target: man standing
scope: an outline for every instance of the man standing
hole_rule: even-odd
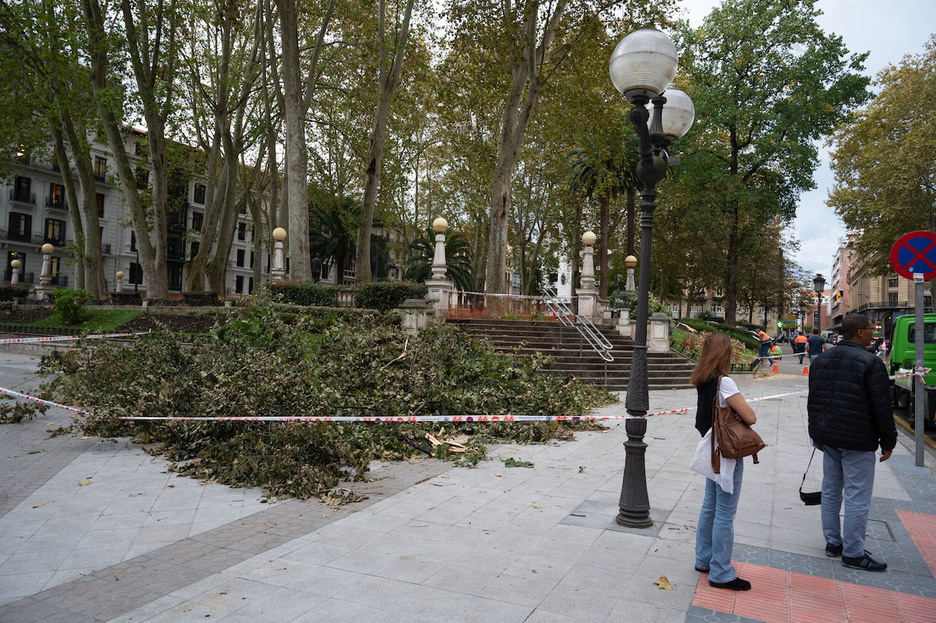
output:
[[[772,342],[770,336],[763,330],[756,330],[756,336],[760,343],[759,354],[759,359],[768,358],[771,365],[775,362],[770,355],[770,350]]]
[[[827,347],[827,341],[821,336],[818,328],[813,328],[811,336],[807,339],[808,351],[810,362],[815,357],[821,354]]]
[[[809,392],[807,405],[810,437],[824,454],[821,505],[822,526],[826,542],[825,553],[831,557],[842,555],[842,566],[869,571],[884,571],[888,565],[874,560],[864,548],[867,523],[873,487],[875,466],[875,452],[880,445],[882,451],[880,461],[887,461],[896,445],[897,433],[890,402],[890,384],[885,366],[879,358],[865,350],[871,341],[874,327],[867,316],[860,314],[847,314],[842,323],[843,340],[833,349],[815,360],[809,374]],[[844,492],[844,524],[839,522]]]
[[[793,347],[794,353],[796,353],[799,359],[799,363],[802,364],[803,362],[803,358],[806,353],[807,338],[801,330],[795,339],[793,343]]]

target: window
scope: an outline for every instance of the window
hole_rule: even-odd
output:
[[[183,283],[182,278],[183,270],[183,266],[181,263],[173,262],[169,262],[167,266],[168,288],[172,291],[181,291]]]
[[[135,232],[131,230],[131,234],[130,251],[132,252],[136,252],[137,248]]]
[[[206,189],[205,185],[199,184],[195,184],[194,189],[194,196],[193,203],[200,204],[204,205],[205,201]]]
[[[238,240],[242,241],[246,240],[246,223],[238,223],[238,227],[237,238]]]
[[[252,250],[250,254],[249,267],[251,270],[254,266],[254,253]]]
[[[65,237],[66,225],[65,221],[54,219],[46,219],[45,224],[45,234],[44,241],[56,245],[63,245],[65,242]]]
[[[129,283],[139,285],[143,283],[143,275],[141,265],[135,262],[130,262],[129,279]]]
[[[182,238],[179,236],[167,236],[167,258],[171,259],[184,260],[184,251],[185,247]]]
[[[899,287],[898,286],[898,280],[895,276],[894,278],[888,278],[887,283],[888,287],[893,288]]]
[[[198,255],[198,253],[200,248],[200,244],[198,241],[194,241],[191,243],[190,252],[190,258],[193,258]]]
[[[103,194],[97,192],[96,196],[98,215],[99,219],[104,217],[104,200],[105,198]]]
[[[892,306],[896,306],[898,302],[898,293],[896,292],[889,292],[888,295],[888,305]]]
[[[9,219],[8,236],[10,240],[26,242],[31,242],[31,217],[30,215],[13,212],[9,212]]]
[[[236,253],[236,267],[244,267],[245,257],[245,249],[238,249]]]
[[[53,183],[50,186],[49,198],[47,204],[49,207],[53,207],[61,209],[67,209],[66,203],[64,186]]]
[[[248,293],[251,294],[253,293],[254,285],[254,281],[253,277],[250,277],[248,283]]]
[[[235,278],[235,293],[239,294],[243,293],[243,280],[244,282],[243,276],[237,275]]]
[[[139,166],[135,171],[134,175],[136,187],[138,189],[146,189],[148,185],[149,179],[149,171],[142,166]]]
[[[203,224],[203,216],[204,216],[202,212],[192,211],[192,229],[196,231],[201,231]]]
[[[31,178],[18,176],[15,179],[13,195],[13,200],[26,203],[31,203]]]
[[[105,179],[107,168],[107,159],[103,157],[96,156],[94,162],[94,177],[99,181],[105,181]]]

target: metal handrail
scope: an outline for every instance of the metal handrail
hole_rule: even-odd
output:
[[[575,328],[588,345],[606,362],[611,362],[615,359],[610,352],[614,347],[611,343],[597,328],[590,319],[574,313],[558,296],[551,288],[545,288],[542,300],[544,305],[555,315],[562,325]]]

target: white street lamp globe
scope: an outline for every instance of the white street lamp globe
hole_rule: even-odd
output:
[[[694,106],[688,95],[680,89],[669,87],[663,95],[667,99],[663,111],[662,118],[663,134],[673,140],[680,138],[691,128],[694,120]]]
[[[123,271],[117,271],[116,274],[116,278],[119,280],[124,278],[125,274]]]
[[[582,237],[582,241],[585,245],[590,246],[594,244],[597,238],[595,233],[590,231],[586,231]]]
[[[284,240],[287,236],[286,230],[280,227],[276,227],[272,232],[272,236],[276,241],[280,241]]]
[[[21,264],[20,260],[16,259],[15,259],[11,261],[11,267],[15,269],[19,269],[21,265]]]
[[[433,221],[432,226],[433,230],[437,233],[445,233],[448,228],[448,224],[445,218],[439,217]]]
[[[662,93],[672,84],[677,71],[678,57],[675,45],[669,36],[655,28],[643,28],[629,34],[618,43],[611,57],[609,71],[612,82],[619,92],[632,101],[634,97],[642,97],[652,98]]]
[[[627,255],[624,261],[627,268],[634,268],[637,264],[638,261],[636,257],[632,255]]]
[[[52,253],[55,251],[55,247],[50,243],[46,243],[42,245],[41,249],[42,253],[47,254],[47,255]]]

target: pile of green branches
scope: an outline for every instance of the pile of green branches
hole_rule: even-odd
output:
[[[250,307],[249,313],[195,340],[170,333],[153,334],[130,348],[99,342],[43,360],[46,372],[60,372],[49,385],[61,402],[82,406],[92,414],[76,422],[88,435],[133,437],[174,462],[177,471],[231,486],[261,486],[267,496],[322,497],[334,501],[339,479],[363,478],[372,459],[402,459],[415,454],[435,452],[424,436],[439,433],[439,423],[381,423],[155,422],[119,420],[120,416],[331,416],[348,415],[413,416],[436,414],[508,414],[581,415],[591,407],[614,399],[603,389],[538,373],[546,359],[497,354],[484,344],[449,325],[427,330],[407,339],[392,315],[360,318],[352,325],[339,320],[327,325],[320,316],[284,315],[268,303]],[[499,441],[539,442],[569,435],[573,429],[596,428],[592,423],[445,424],[446,435],[457,435],[474,459],[483,455],[483,442]]]

